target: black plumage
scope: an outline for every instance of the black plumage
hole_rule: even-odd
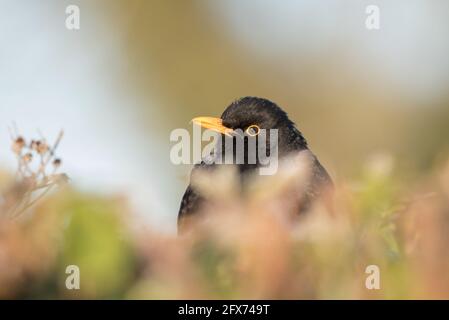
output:
[[[281,160],[286,157],[300,153],[306,154],[310,160],[311,166],[311,173],[309,181],[302,195],[298,195],[298,200],[301,204],[298,208],[298,213],[306,211],[312,202],[321,195],[323,189],[328,186],[332,186],[332,181],[326,170],[310,150],[306,140],[302,134],[288,117],[286,113],[276,104],[266,99],[254,97],[244,97],[234,102],[226,108],[220,118],[201,118],[206,120],[204,127],[226,134],[234,130],[241,129],[244,133],[251,126],[256,126],[261,129],[278,129],[278,158]],[[194,187],[190,184],[187,188],[181,202],[178,217],[178,229],[185,219],[194,215],[201,210],[201,206],[205,200]],[[249,164],[246,153],[243,164],[238,164],[238,170],[243,184],[245,177],[255,172],[261,165],[258,161],[254,164]],[[195,165],[192,171],[191,178],[197,171],[212,170],[223,164],[211,164],[206,158],[200,163]],[[217,153],[227,153],[223,142],[222,148]],[[235,136],[230,139],[237,139],[243,137]],[[212,158],[218,156],[218,154],[211,154]],[[245,136],[245,139],[251,139],[252,137]],[[267,153],[271,152],[268,146]]]

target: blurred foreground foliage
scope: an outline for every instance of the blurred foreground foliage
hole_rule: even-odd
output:
[[[269,179],[245,198],[218,199],[205,217],[196,222],[192,231],[180,236],[165,234],[141,223],[131,212],[123,198],[112,198],[80,193],[67,187],[51,195],[18,219],[13,220],[3,217],[0,221],[0,298],[115,298],[156,299],[201,298],[336,299],[366,298],[370,299],[449,298],[449,257],[447,250],[449,235],[449,166],[439,168],[413,185],[401,184],[393,170],[390,158],[374,158],[356,183],[338,183],[335,198],[335,209],[331,212],[319,203],[298,220],[293,222],[285,218],[278,203],[274,203],[270,197],[277,192],[284,192],[282,185]],[[77,265],[80,269],[80,290],[68,290],[65,285],[67,265]],[[365,286],[368,265],[377,265],[380,269],[380,290],[368,290]],[[227,174],[212,178],[220,188],[229,189],[232,179]],[[0,174],[2,189],[10,181],[7,174]],[[271,186],[270,193],[266,193],[267,185]],[[289,178],[282,175],[276,179]]]

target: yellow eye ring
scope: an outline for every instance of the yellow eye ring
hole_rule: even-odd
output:
[[[258,135],[260,132],[260,127],[256,125],[251,125],[246,129],[246,133],[250,136],[254,136],[253,137]]]

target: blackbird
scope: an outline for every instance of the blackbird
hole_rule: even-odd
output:
[[[203,127],[220,133],[225,137],[238,138],[242,136],[232,133],[237,132],[243,132],[248,140],[255,137],[261,129],[277,129],[278,134],[277,149],[279,160],[297,154],[307,154],[310,160],[310,177],[303,194],[297,196],[297,201],[301,203],[297,210],[299,214],[307,210],[313,202],[326,190],[332,189],[333,183],[328,173],[315,156],[309,149],[308,143],[302,134],[288,117],[286,112],[281,109],[278,105],[266,99],[255,97],[244,97],[235,101],[226,108],[220,118],[204,117],[193,118],[193,122]],[[194,186],[190,183],[185,192],[181,202],[178,217],[178,230],[181,231],[185,221],[189,218],[195,216],[200,211],[205,199]],[[237,164],[239,174],[243,183],[245,177],[255,172],[262,165],[257,159],[255,163],[249,163],[246,153],[242,164]],[[223,165],[203,158],[201,162],[195,165],[191,173],[191,180],[196,172],[211,170]],[[212,158],[227,152],[222,138],[222,148],[217,148],[210,156]],[[266,153],[270,152],[268,145]]]

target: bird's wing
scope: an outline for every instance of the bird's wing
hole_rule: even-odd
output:
[[[308,210],[313,202],[320,197],[326,192],[333,189],[333,182],[330,176],[327,171],[322,165],[314,154],[308,150],[307,151],[311,161],[311,174],[303,195],[299,211],[304,212]]]
[[[200,204],[203,200],[203,198],[189,185],[186,190],[184,194],[181,202],[179,211],[178,216],[178,227],[180,226],[184,219],[193,214],[199,209]]]
[[[201,204],[205,199],[193,188],[191,184],[189,184],[182,198],[178,214],[178,230],[185,220],[187,218],[198,212]],[[190,181],[194,175],[200,170],[208,169],[214,165],[208,164],[204,161],[201,161],[201,163],[195,165],[192,170],[191,175]]]
[[[316,157],[314,155],[312,174],[312,179],[317,186],[333,186],[333,183],[331,178],[329,174]]]

